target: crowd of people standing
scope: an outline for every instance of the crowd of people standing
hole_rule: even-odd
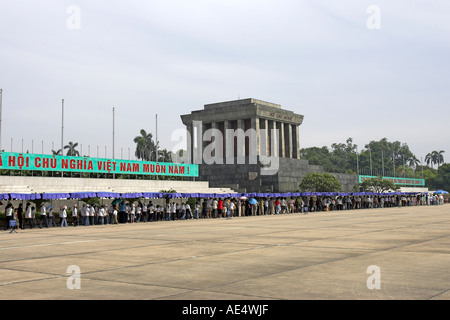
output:
[[[231,219],[233,217],[300,213],[307,214],[312,212],[350,210],[427,205],[439,205],[444,203],[443,195],[416,194],[418,195],[334,196],[320,197],[316,196],[289,198],[282,197],[272,198],[221,198],[191,199],[192,201],[185,199],[163,199],[144,201],[114,201],[108,205],[92,204],[83,203],[80,209],[76,203],[69,208],[65,205],[60,207],[56,212],[53,206],[42,203],[38,214],[35,206],[29,202],[24,206],[20,202],[16,209],[10,201],[5,207],[5,230],[9,229],[9,220],[17,220],[17,228],[23,229],[30,228],[82,226],[148,222],[198,219],[221,218]]]

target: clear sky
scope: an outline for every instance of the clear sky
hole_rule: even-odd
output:
[[[179,115],[203,108],[204,104],[247,98],[254,98],[274,103],[305,116],[300,132],[301,147],[328,146],[335,142],[344,142],[350,136],[361,149],[370,141],[385,138],[406,142],[419,159],[434,150],[445,150],[450,158],[450,2],[431,0],[400,1],[364,0],[343,1],[327,0],[302,1],[298,0],[218,0],[212,1],[71,0],[0,0],[0,87],[3,91],[2,130],[2,149],[16,152],[27,151],[41,152],[50,153],[61,146],[61,100],[65,100],[64,129],[64,143],[71,141],[81,143],[83,153],[103,157],[112,157],[112,107],[116,108],[115,158],[128,158],[128,147],[134,153],[133,139],[142,128],[155,134],[155,115],[158,114],[158,136],[161,146],[170,150],[178,142],[171,142],[172,132],[184,128]]]

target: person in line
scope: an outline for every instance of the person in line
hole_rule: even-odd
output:
[[[85,226],[89,226],[90,224],[90,209],[89,204],[84,204],[82,208],[82,216],[83,214],[85,219],[84,224]]]
[[[202,218],[206,218],[207,216],[207,203],[205,199],[203,199],[202,204]]]
[[[38,227],[37,226],[36,219],[36,209],[33,205],[31,208],[31,217],[34,228]]]
[[[12,221],[14,217],[14,214],[13,216],[14,208],[10,201],[5,208],[5,219],[6,217],[4,228],[6,230],[8,230],[10,223],[11,219]]]
[[[218,213],[218,217],[222,217],[223,211],[223,199],[219,199],[218,202],[218,208],[217,206]]]
[[[143,207],[142,203],[139,202],[136,208],[136,222],[140,222],[141,221],[142,213],[142,207]]]
[[[57,227],[57,226],[54,214],[53,213],[54,207],[50,205],[46,208],[48,211],[48,215],[49,225],[53,227]]]
[[[180,207],[181,215],[181,220],[185,220],[186,216],[186,206],[184,202],[183,202]]]
[[[116,224],[120,223],[118,221],[118,215],[117,206],[113,206],[112,215],[113,213],[113,222],[111,223]]]
[[[59,215],[61,222],[61,227],[65,227],[69,226],[67,224],[67,215],[66,208],[67,208],[66,206],[62,206],[60,211]]]
[[[192,216],[191,208],[189,204],[190,203],[186,203],[186,209],[185,207],[187,219],[193,219],[193,214]]]
[[[195,206],[195,212],[194,210],[195,214],[194,217],[195,219],[199,219],[199,213],[201,209],[200,203],[197,199]]]
[[[89,213],[90,225],[95,225],[94,223],[95,219],[94,221],[95,215],[95,207],[92,205],[90,205],[89,208]]]
[[[100,206],[99,210],[98,211],[98,224],[100,225],[104,225],[105,211],[105,210],[104,206]]]
[[[135,204],[133,203],[130,208],[130,223],[134,223],[135,219],[136,209]]]
[[[150,201],[148,206],[147,208],[148,214],[149,216],[148,221],[152,222],[154,220],[154,216],[155,208],[152,202],[153,201]]]
[[[227,208],[227,218],[225,219],[231,219],[233,215],[235,207],[235,205],[233,201],[230,201],[230,203],[228,207]]]
[[[25,215],[25,225],[28,224],[31,230],[33,227],[31,219],[32,217],[31,209],[31,205],[29,202],[26,204]]]
[[[169,202],[167,202],[166,207],[166,221],[170,221],[171,219],[171,215],[170,217],[171,211],[171,206]]]
[[[79,225],[78,218],[78,211],[77,204],[74,204],[72,211],[72,224],[73,226],[77,226]]]
[[[21,203],[19,203],[19,207],[17,209],[17,215],[19,223],[19,228],[22,229],[23,229],[24,225],[23,227],[23,204]]]
[[[47,229],[49,227],[48,222],[46,211],[46,208],[45,203],[42,203],[40,211],[40,219],[39,228],[42,228],[43,221]]]
[[[176,217],[176,206],[175,202],[172,202],[171,210],[172,216],[172,220],[174,220],[172,221],[177,220]]]
[[[212,202],[212,215],[213,213],[212,217],[214,218],[217,218],[218,214],[218,202],[216,198],[214,198],[214,200]]]

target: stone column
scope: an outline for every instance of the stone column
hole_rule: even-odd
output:
[[[232,150],[233,156],[237,157],[236,158],[236,163],[239,164],[245,164],[246,151],[245,144],[245,124],[244,119],[238,119],[237,122],[237,126],[236,131],[231,139],[233,139],[233,148]],[[235,141],[234,140],[236,136],[236,154],[234,154],[234,145]]]
[[[272,120],[269,127],[270,131],[270,141],[271,147],[270,152],[270,156],[278,157],[279,155],[279,135],[280,135],[278,130],[276,121]]]
[[[268,120],[266,119],[260,119],[260,129],[264,129],[260,131],[261,133],[260,141],[261,149],[261,155],[269,156],[270,155],[269,128]]]
[[[293,158],[298,159],[300,159],[300,155],[299,136],[299,126],[295,125],[294,124],[293,133]]]
[[[289,158],[293,158],[293,138],[292,125],[290,124],[286,124],[288,127],[288,144],[287,157]]]
[[[252,118],[251,119],[251,131],[249,149],[249,157],[252,157],[252,160],[249,160],[249,163],[256,163],[257,159],[257,157],[260,153],[260,119],[256,117]]]
[[[284,124],[283,122],[279,122],[277,126],[279,129],[279,156],[280,158],[284,158],[285,156],[285,139],[284,128]]]
[[[218,141],[215,140],[215,137],[214,140],[215,152],[214,156],[217,156],[217,153],[222,151],[218,150],[219,145],[218,147]],[[211,125],[211,129],[219,130],[219,123],[217,122],[212,122]],[[222,154],[223,156],[223,153]]]

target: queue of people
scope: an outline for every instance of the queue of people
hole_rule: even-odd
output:
[[[84,226],[164,221],[222,218],[230,219],[234,217],[301,213],[306,214],[313,212],[351,210],[428,205],[440,205],[444,203],[444,199],[442,195],[423,194],[411,195],[333,196],[314,196],[289,198],[284,197],[270,198],[198,198],[194,201],[183,201],[186,199],[164,199],[132,202],[124,200],[114,201],[109,205],[92,205],[85,203],[79,208],[75,203],[70,209],[64,205],[56,211],[52,205],[42,204],[38,216],[36,208],[32,203],[28,202],[24,208],[21,202],[16,209],[9,201],[5,208],[5,230],[9,229],[9,221],[17,220],[17,228],[24,229],[77,226]]]

